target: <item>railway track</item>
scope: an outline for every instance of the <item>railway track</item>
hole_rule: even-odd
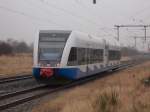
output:
[[[29,79],[34,77],[31,75],[23,75],[21,76],[16,76],[4,78],[0,78],[0,84],[8,83],[21,80],[24,80]]]
[[[110,75],[112,73],[105,72],[107,73],[103,72],[105,73],[100,73],[99,75],[95,75],[90,77],[85,78],[75,81],[72,82],[62,86],[52,87],[44,85],[43,85],[36,87],[31,88],[24,90],[19,91],[11,93],[10,93],[0,96],[0,111],[5,110],[9,108],[14,107],[16,106],[32,100],[42,97],[46,95],[52,94],[52,93],[69,88],[79,85],[83,84],[89,81],[94,80],[98,78],[100,78],[104,76]],[[134,62],[136,61],[132,62],[127,62],[123,64],[117,69],[113,70],[112,72],[114,71],[115,72],[119,70],[121,70],[135,65],[139,64],[143,62],[143,59],[142,61]],[[6,103],[3,103],[5,99],[6,101],[7,99]],[[10,99],[13,98],[13,100],[7,100]]]
[[[39,93],[41,94],[43,90],[44,90],[49,87],[45,85],[40,85],[35,87],[34,87],[18,91],[10,93],[5,94],[0,96],[0,111],[4,110],[11,107],[18,105],[23,103],[34,99],[35,98],[37,98]]]

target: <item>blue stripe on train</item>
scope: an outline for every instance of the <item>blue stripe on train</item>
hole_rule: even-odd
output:
[[[76,79],[77,75],[77,74],[79,70],[78,68],[60,68],[58,71],[58,75],[64,77],[68,78],[69,79]]]
[[[33,68],[32,73],[35,78],[40,78],[40,68]]]
[[[70,79],[76,79],[79,69],[77,68],[54,68],[54,75],[61,76],[59,77],[64,77]],[[40,78],[40,68],[33,68],[33,74],[35,78]]]

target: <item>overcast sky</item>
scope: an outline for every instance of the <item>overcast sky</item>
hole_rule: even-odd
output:
[[[29,43],[33,42],[34,38],[38,35],[38,31],[43,29],[54,30],[60,29],[65,30],[77,30],[88,33],[107,38],[110,36],[116,37],[116,30],[114,29],[114,25],[139,24],[150,24],[150,0],[98,0],[96,5],[92,4],[92,0],[0,0],[0,39],[14,38],[20,41],[23,40],[27,41]],[[144,31],[140,28],[121,28],[120,35],[121,43],[125,45],[133,45],[134,43],[132,36],[144,36]],[[144,49],[141,38],[137,40],[140,49]],[[150,27],[147,34],[150,35]]]

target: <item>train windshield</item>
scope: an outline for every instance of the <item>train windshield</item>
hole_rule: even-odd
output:
[[[70,34],[71,33],[40,33],[39,38],[39,59],[40,63],[44,64],[45,65],[49,64],[51,66],[58,66],[56,65],[60,63],[63,51],[64,48],[67,40]]]

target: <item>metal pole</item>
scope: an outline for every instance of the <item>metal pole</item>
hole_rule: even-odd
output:
[[[147,27],[150,27],[150,25],[115,25],[115,26],[117,29],[117,35],[118,37],[117,38],[118,42],[120,37],[118,36],[120,36],[119,32],[119,28],[122,27],[144,27],[144,35],[145,33],[144,37],[145,43],[147,39]]]
[[[120,37],[119,28],[121,27],[117,26],[117,39],[119,42],[119,35]]]
[[[136,37],[134,37],[135,41],[135,49],[136,47]]]
[[[93,0],[93,4],[96,4],[96,0]]]
[[[147,26],[144,26],[145,34],[145,43],[146,41],[146,35],[147,37],[146,32],[147,28],[146,30]]]
[[[150,52],[150,43],[148,43],[148,49]]]

